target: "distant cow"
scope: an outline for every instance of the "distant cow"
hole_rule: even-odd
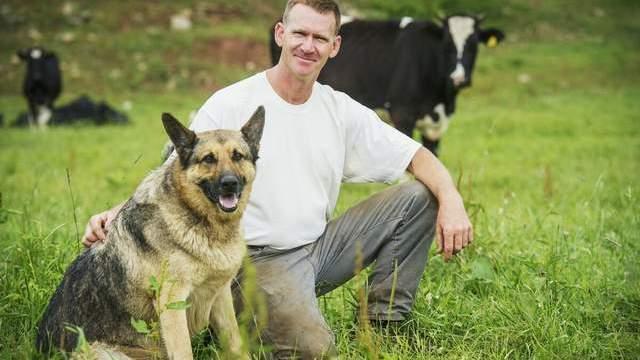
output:
[[[127,124],[129,120],[126,114],[119,112],[103,101],[95,102],[88,95],[83,95],[68,103],[54,108],[50,116],[49,125],[56,126],[61,125],[86,124],[102,125],[109,124]],[[20,113],[12,125],[16,127],[29,126],[29,113]]]
[[[23,87],[23,94],[27,99],[29,110],[29,125],[46,126],[51,118],[54,102],[60,94],[62,87],[62,80],[61,73],[57,56],[52,52],[48,51],[41,47],[31,47],[17,52],[20,59],[26,62],[27,66]]]
[[[504,39],[504,33],[497,29],[480,29],[481,18],[457,14],[441,20],[442,25],[426,21],[414,21],[409,18],[393,21],[352,20],[341,27],[342,44],[339,54],[329,61],[321,72],[318,81],[344,92],[370,108],[384,108],[390,112],[391,119],[397,129],[410,136],[416,126],[420,130],[424,146],[436,153],[440,138],[447,128],[451,117],[455,110],[456,97],[460,89],[471,85],[472,74],[480,42],[493,46]],[[275,42],[272,30],[271,43],[272,63],[277,63],[280,56],[280,49]]]

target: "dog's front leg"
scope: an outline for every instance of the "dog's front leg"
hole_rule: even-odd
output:
[[[166,305],[186,300],[189,293],[189,289],[182,289],[171,286],[165,286],[161,291],[156,305],[156,309],[159,314],[160,329],[162,338],[168,359],[174,360],[193,359],[190,337],[185,309],[169,309]]]
[[[211,311],[210,322],[213,326],[216,334],[222,341],[222,345],[227,348],[235,358],[249,359],[248,354],[242,350],[242,341],[234,309],[230,283],[226,283],[214,299]]]

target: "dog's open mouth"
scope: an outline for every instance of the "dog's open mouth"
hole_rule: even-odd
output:
[[[202,181],[198,184],[208,199],[213,203],[217,205],[220,210],[229,213],[234,212],[237,208],[241,197],[244,184],[241,179],[235,176],[226,175],[221,177],[218,181],[206,180]]]
[[[240,194],[234,193],[230,193],[228,194],[220,194],[218,198],[218,205],[220,209],[226,212],[232,212],[236,210],[237,209],[238,201],[239,203]]]

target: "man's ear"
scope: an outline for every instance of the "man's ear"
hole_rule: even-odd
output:
[[[278,21],[275,25],[274,30],[274,37],[276,44],[280,47],[284,46],[283,45],[284,40],[285,27],[282,21]]]
[[[186,167],[189,159],[197,142],[197,137],[195,133],[182,125],[178,120],[168,113],[162,113],[162,121],[166,132],[173,143],[182,165]]]
[[[340,35],[336,35],[334,40],[333,43],[333,48],[329,56],[331,58],[336,57],[339,52],[341,44],[341,41],[342,39]]]
[[[240,130],[242,134],[244,139],[247,143],[249,145],[254,163],[257,161],[260,146],[260,142],[263,132],[265,120],[265,110],[263,106],[259,106],[248,121]]]

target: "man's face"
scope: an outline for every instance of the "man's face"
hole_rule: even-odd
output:
[[[290,10],[285,26],[282,22],[277,24],[275,30],[277,44],[282,47],[282,51],[280,60],[295,77],[301,79],[316,79],[328,58],[336,56],[338,52],[341,40],[340,36],[335,36],[335,19],[333,13],[320,14],[309,6],[297,4]]]

